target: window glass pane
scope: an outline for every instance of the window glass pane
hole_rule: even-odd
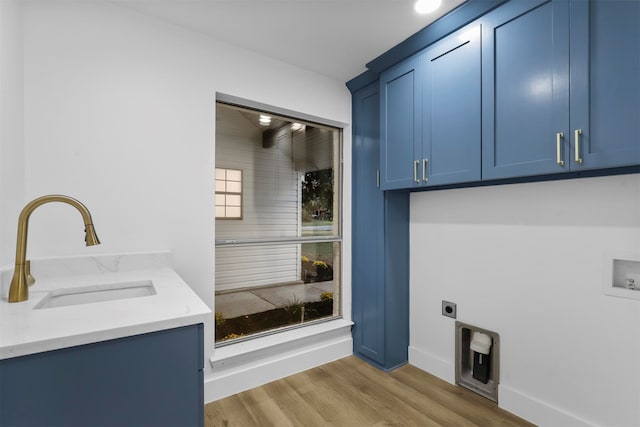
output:
[[[224,218],[225,216],[225,207],[224,205],[222,206],[216,206],[215,210],[215,214],[217,218]]]
[[[225,169],[220,168],[216,168],[216,180],[225,180],[226,178],[226,176]]]
[[[227,206],[226,209],[226,217],[229,218],[240,218],[241,216],[241,207]]]
[[[227,341],[234,338],[245,337],[277,328],[305,323],[339,315],[338,303],[339,283],[333,279],[339,277],[339,242],[323,242],[317,243],[266,245],[254,245],[238,247],[217,247],[216,252],[216,299],[216,342]]]
[[[223,194],[216,194],[215,197],[215,202],[217,207],[223,207],[226,203],[226,196]]]
[[[226,190],[226,182],[223,180],[216,180],[216,186],[215,191],[218,192],[225,192]]]
[[[333,222],[334,210],[334,186],[333,169],[324,169],[305,173],[302,179],[302,236],[338,235],[337,221]]]
[[[236,195],[228,194],[226,197],[226,205],[229,206],[234,206],[239,207],[241,204],[241,197],[240,195]]]
[[[239,170],[227,170],[227,178],[225,178],[229,181],[241,181],[241,171]]]
[[[242,187],[241,182],[227,181],[226,186],[226,191],[232,193],[239,193],[242,191]]]
[[[241,176],[244,182],[226,181],[225,192],[242,193],[242,221],[220,223],[216,228],[216,240],[226,240],[303,237],[312,236],[340,236],[340,175],[339,162],[340,130],[309,124],[294,126],[299,120],[279,119],[273,114],[270,126],[259,126],[259,113],[217,104],[218,121],[216,137],[216,161],[227,170],[226,178]]]

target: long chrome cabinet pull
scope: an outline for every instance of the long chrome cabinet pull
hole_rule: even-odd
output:
[[[426,173],[426,169],[428,161],[428,159],[424,158],[422,164],[422,179],[424,182],[428,182],[428,178]]]
[[[562,159],[562,140],[564,136],[563,132],[558,132],[556,135],[556,161],[557,165],[562,166],[564,166],[564,162]]]
[[[575,162],[579,164],[583,164],[583,160],[580,155],[580,136],[582,133],[582,129],[577,129],[574,131],[575,149]]]
[[[376,173],[376,187],[379,188],[380,188],[380,170],[377,170]]]
[[[418,178],[418,168],[419,162],[420,161],[416,160],[414,162],[414,182],[418,183],[420,182]]]

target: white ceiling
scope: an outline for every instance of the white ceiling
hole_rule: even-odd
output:
[[[430,15],[418,15],[413,10],[413,0],[111,0],[116,3],[195,31],[209,35],[216,39],[257,52],[293,65],[319,73],[345,82],[366,70],[365,64],[464,2],[464,0],[444,0],[439,10]]]

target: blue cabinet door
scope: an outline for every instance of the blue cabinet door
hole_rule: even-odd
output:
[[[481,51],[480,26],[475,24],[460,30],[426,50],[422,57],[424,73],[423,88],[423,145],[421,163],[421,177],[423,185],[438,185],[481,180]]]
[[[381,369],[390,370],[407,362],[409,337],[408,309],[409,305],[409,235],[409,194],[403,191],[383,191],[378,188],[377,175],[380,159],[380,131],[379,87],[377,83],[353,93],[353,199],[352,293],[354,354]]]
[[[640,1],[616,0],[571,1],[571,170],[603,168],[640,164]]]
[[[568,171],[569,165],[569,5],[566,0],[523,0],[506,3],[482,18],[482,121],[483,131],[482,154],[482,179],[491,179],[545,174]]]
[[[384,193],[378,189],[380,156],[379,127],[379,97],[378,84],[373,84],[355,93],[353,97],[353,191],[353,235],[352,267],[353,319],[354,323],[353,332],[354,352],[381,365],[384,365],[384,315],[381,309],[384,304],[384,271],[383,267],[384,211]]]
[[[420,117],[422,85],[419,68],[420,64],[420,57],[412,57],[389,69],[382,73],[380,77],[380,96],[381,102],[380,115],[381,143],[380,148],[381,170],[381,188],[384,190],[412,188],[420,184],[419,173],[419,162],[421,147],[421,134]]]
[[[200,324],[24,356],[0,361],[0,426],[58,426],[62,427],[111,426],[186,426],[202,426],[204,422],[203,367],[203,326]]]

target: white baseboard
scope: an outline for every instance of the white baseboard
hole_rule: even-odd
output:
[[[351,322],[340,320],[302,328],[217,349],[210,361],[212,370],[205,380],[205,404],[285,377],[324,364],[349,356],[353,353],[353,344],[351,334]]]
[[[417,367],[439,378],[452,384],[455,384],[455,367],[452,362],[418,348],[410,346],[408,350],[409,364]]]
[[[537,425],[548,427],[596,427],[596,425],[556,407],[504,385],[499,385],[499,406],[503,409],[531,422]]]
[[[499,407],[537,425],[548,427],[595,427],[596,425],[556,407],[520,392],[508,386],[499,384]],[[409,363],[451,384],[455,384],[455,368],[454,363],[426,351],[409,346]]]

